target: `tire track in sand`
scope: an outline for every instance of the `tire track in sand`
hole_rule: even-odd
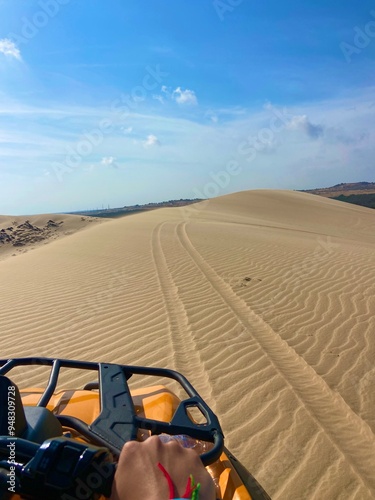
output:
[[[328,436],[334,445],[352,467],[362,483],[373,493],[375,489],[375,477],[373,469],[373,464],[375,460],[375,437],[370,428],[357,414],[353,412],[340,395],[331,390],[321,377],[259,316],[250,308],[214,270],[196,249],[193,245],[186,231],[186,222],[181,222],[177,229],[177,234],[181,243],[192,260],[216,292],[232,311],[239,321],[257,342],[298,398],[306,408],[320,427]]]
[[[172,346],[175,369],[182,372],[187,378],[193,381],[193,384],[204,397],[212,391],[212,385],[208,373],[204,367],[204,363],[200,356],[189,322],[187,312],[178,292],[178,288],[168,267],[168,265],[161,241],[161,235],[162,227],[168,222],[161,222],[153,231],[151,241],[152,249],[152,253],[156,271],[163,297],[168,320],[170,341]]]

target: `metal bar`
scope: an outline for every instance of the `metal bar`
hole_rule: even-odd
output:
[[[42,407],[46,407],[54,392],[56,388],[57,383],[60,370],[60,361],[58,360],[54,360],[50,374],[48,384],[43,394],[37,404],[37,406]]]

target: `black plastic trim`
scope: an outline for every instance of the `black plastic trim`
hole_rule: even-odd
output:
[[[201,455],[202,462],[207,465],[218,459],[224,447],[224,437],[217,417],[186,378],[181,374],[173,370],[140,366],[121,365],[61,359],[32,357],[33,358],[17,358],[0,360],[0,374],[4,375],[17,366],[26,366],[37,365],[50,366],[51,370],[47,386],[38,402],[38,406],[46,407],[56,388],[61,368],[68,368],[97,371],[99,378],[101,405],[101,412],[98,418],[90,425],[85,428],[86,437],[105,443],[117,456],[125,442],[136,438],[138,428],[150,430],[152,434],[168,433],[173,435],[186,434],[194,438],[214,443],[213,449]],[[180,403],[170,423],[161,422],[136,416],[127,381],[133,374],[163,377],[175,380],[183,387],[189,397]],[[187,413],[188,408],[197,406],[206,418],[206,424],[197,424],[192,422]],[[76,420],[72,419],[71,423],[81,426]]]

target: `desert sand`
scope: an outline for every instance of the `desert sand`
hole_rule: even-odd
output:
[[[24,216],[0,216],[0,260],[2,260],[10,255],[14,257],[21,253],[25,253],[38,247],[43,244],[47,244],[52,241],[61,237],[69,235],[81,230],[90,225],[106,222],[103,219],[92,217],[62,214],[42,214],[44,215]]]
[[[304,193],[258,190],[228,195],[187,207],[164,209],[91,225],[80,231],[13,257],[9,254],[0,262],[2,358],[14,356],[47,356],[167,367],[179,370],[186,375],[219,416],[226,438],[226,443],[274,499],[371,499],[375,494],[375,211]],[[20,373],[20,381],[30,386],[40,383],[41,374]],[[78,375],[64,381],[74,387],[82,382]]]

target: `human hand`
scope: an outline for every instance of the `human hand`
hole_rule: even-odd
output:
[[[166,500],[170,499],[168,482],[158,464],[160,463],[168,473],[173,482],[175,489],[175,498],[182,497],[185,491],[189,476],[193,476],[195,484],[200,483],[199,500],[215,500],[215,486],[209,474],[204,467],[198,455],[194,450],[183,448],[176,440],[163,444],[157,436],[153,436],[142,442],[131,441],[125,444],[122,450],[114,480],[110,500]]]

